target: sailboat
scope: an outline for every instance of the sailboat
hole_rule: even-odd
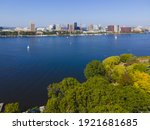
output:
[[[31,49],[30,48],[29,44],[27,47],[27,50]]]
[[[115,40],[119,39],[117,38],[119,37],[115,36]]]

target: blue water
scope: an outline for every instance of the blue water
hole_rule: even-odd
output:
[[[68,37],[70,38],[62,37],[32,37],[4,38],[0,38],[0,102],[6,102],[4,103],[13,102],[19,102],[23,111],[28,108],[45,104],[47,100],[47,86],[51,83],[60,81],[66,77],[75,77],[82,83],[85,79],[83,73],[85,67],[88,62],[94,59],[102,60],[108,56],[117,55],[124,53],[132,53],[138,56],[145,55],[150,55],[150,34],[134,34],[130,35],[118,35],[118,39],[116,41],[113,35],[91,36],[86,36]],[[30,49],[26,49],[29,44]]]

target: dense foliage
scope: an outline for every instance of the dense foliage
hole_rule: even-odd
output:
[[[99,61],[96,60],[92,61],[89,65],[88,63],[84,71],[85,77],[88,79],[94,76],[98,76],[103,75],[105,74],[105,70],[103,64]]]
[[[20,32],[14,31],[0,31],[0,36],[12,36],[25,35],[25,36],[28,35],[36,35],[36,32],[28,31],[27,32],[21,31]]]
[[[19,105],[18,103],[8,103],[10,104],[6,104],[5,107],[5,113],[16,113],[20,112]]]
[[[46,106],[45,112],[52,112],[56,113],[63,112],[67,113],[90,112],[127,112],[131,113],[138,112],[150,112],[150,57],[137,57],[131,54],[122,54],[124,55],[108,57],[101,62],[96,60],[89,63],[86,67],[84,71],[85,76],[88,80],[83,83],[79,83],[76,79],[72,78],[67,78],[59,83],[54,83],[48,86],[48,100]]]

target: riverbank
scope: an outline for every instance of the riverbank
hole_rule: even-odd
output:
[[[55,34],[49,35],[0,35],[0,38],[15,37],[13,38],[18,37],[46,37],[61,36],[67,36],[65,37],[74,36],[93,36],[108,35],[122,35],[137,34],[148,34],[143,32],[141,33],[99,33],[93,34],[95,33],[91,34],[86,33],[84,34],[67,34],[59,35]],[[149,31],[148,35],[150,33]]]

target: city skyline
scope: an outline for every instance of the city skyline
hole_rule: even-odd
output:
[[[61,0],[50,0],[52,1],[46,0],[40,1],[32,0],[33,1],[29,0],[24,1],[16,0],[10,1],[12,0],[0,0],[1,4],[1,8],[0,15],[1,17],[0,26],[13,26],[11,27],[21,26],[25,27],[29,25],[29,21],[34,23],[38,26],[44,26],[56,23],[61,24],[66,24],[76,22],[88,25],[91,24],[100,24],[105,26],[108,25],[119,25],[134,26],[141,25],[146,26],[150,26],[150,19],[149,14],[150,10],[149,6],[150,2],[149,0],[134,0],[132,1],[128,0],[124,1],[114,0],[113,1],[107,0],[95,0],[87,1],[83,0],[81,1],[77,0],[75,1],[65,0],[59,1]]]

